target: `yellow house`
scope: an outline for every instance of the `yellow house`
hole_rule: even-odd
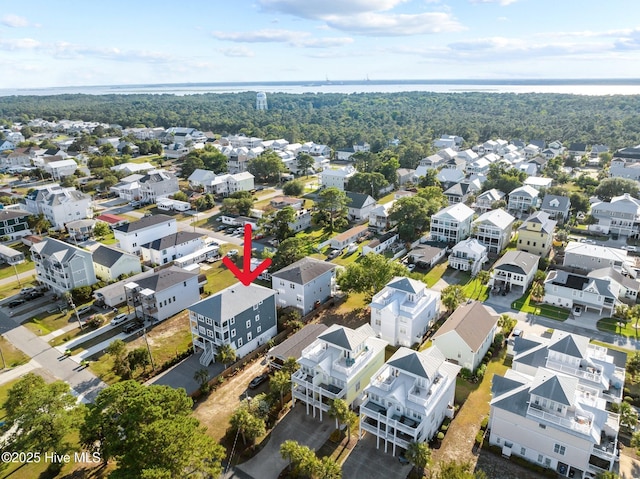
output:
[[[542,257],[547,257],[551,251],[553,239],[553,233],[557,222],[551,219],[548,213],[542,211],[538,211],[525,220],[518,230],[517,250],[527,252]]]

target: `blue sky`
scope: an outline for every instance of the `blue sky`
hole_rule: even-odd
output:
[[[0,88],[157,83],[305,80],[413,79],[640,78],[640,2],[632,0],[388,0],[215,0],[183,2],[159,0],[113,0],[106,2],[58,0],[31,0],[27,2],[4,2],[0,19]]]

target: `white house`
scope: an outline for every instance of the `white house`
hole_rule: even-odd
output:
[[[73,188],[62,188],[56,183],[37,187],[25,196],[25,206],[27,211],[35,215],[42,213],[51,223],[54,229],[59,229],[63,228],[65,224],[71,221],[93,217],[92,205],[92,201],[90,196]]]
[[[109,189],[125,201],[135,201],[140,200],[141,196],[140,191],[140,180],[145,176],[140,174],[132,174],[123,178],[117,183],[109,188]]]
[[[35,266],[37,280],[60,294],[81,286],[91,286],[97,282],[92,260],[92,256],[90,252],[56,239],[49,238],[31,246],[31,256]]]
[[[370,196],[370,195],[346,191],[345,193],[351,201],[347,204],[348,212],[348,216],[351,221],[361,221],[369,218],[370,213],[377,204],[375,199]]]
[[[371,326],[377,335],[392,345],[409,347],[420,342],[428,330],[438,318],[440,307],[440,293],[430,289],[420,281],[403,277],[394,277],[383,289],[373,297],[370,304],[371,314]]]
[[[177,223],[175,218],[162,214],[158,214],[152,216],[144,217],[137,221],[118,226],[113,229],[115,238],[119,243],[120,248],[127,252],[136,254],[140,252],[141,246],[169,235],[177,233]]]
[[[624,380],[624,365],[617,366],[606,348],[589,344],[589,338],[575,335],[556,330],[550,339],[533,336],[515,340],[513,366],[504,376],[493,376],[489,429],[489,442],[502,448],[503,456],[515,455],[552,470],[565,477],[592,478],[613,468],[618,456],[619,415],[607,410],[607,401],[619,402]]]
[[[141,200],[145,203],[155,203],[158,198],[170,196],[180,191],[177,178],[174,174],[164,170],[154,170],[148,172],[141,178],[138,181],[140,185],[140,194]]]
[[[510,292],[514,287],[518,287],[520,292],[524,293],[533,281],[540,257],[533,254],[515,250],[510,250],[505,253],[494,265],[488,285],[495,288],[505,288]]]
[[[506,195],[502,192],[495,189],[491,189],[477,195],[475,202],[473,206],[479,213],[483,213],[488,211],[492,209],[492,205],[496,202],[504,199]]]
[[[463,204],[454,204],[443,209],[431,216],[430,230],[431,238],[435,240],[450,243],[457,243],[469,236],[471,231],[471,224],[474,214],[474,210]]]
[[[358,406],[362,400],[364,389],[373,375],[384,364],[386,341],[375,337],[374,332],[369,325],[364,325],[355,330],[339,325],[332,325],[309,346],[303,350],[298,362],[300,368],[291,376],[293,404],[300,402],[305,405],[307,414],[317,415],[321,421],[330,408],[331,400],[342,399],[350,406]]]
[[[487,247],[474,238],[467,238],[453,246],[448,259],[448,266],[454,269],[465,271],[469,271],[473,277],[481,270],[484,263],[488,261],[487,252]]]
[[[138,174],[143,173],[147,171],[157,169],[151,163],[146,162],[142,163],[123,163],[109,168],[113,171],[118,172],[122,172],[127,175]]]
[[[618,284],[612,282],[610,278],[596,278],[575,274],[560,270],[549,271],[544,283],[545,294],[543,300],[546,303],[571,309],[576,317],[584,311],[591,311],[602,315],[603,311],[607,314],[612,315],[618,302],[617,298],[620,293]]]
[[[415,264],[419,267],[424,269],[428,269],[432,267],[440,261],[446,256],[446,248],[440,248],[438,247],[420,244],[409,251],[408,256],[409,262]]]
[[[524,186],[529,186],[539,191],[542,189],[546,189],[553,185],[553,179],[544,177],[530,176],[523,181]]]
[[[456,377],[461,367],[447,361],[436,346],[419,352],[401,346],[393,355],[373,376],[365,390],[365,400],[360,409],[360,419],[359,438],[365,430],[376,438],[376,446],[379,450],[383,444],[385,453],[390,452],[394,455],[398,452],[407,450],[411,442],[427,442],[437,433],[445,417],[453,418]]]
[[[45,162],[44,166],[44,170],[50,174],[54,180],[59,180],[64,177],[73,175],[77,169],[78,165],[75,160],[71,159],[58,160],[60,161]]]
[[[200,233],[185,231],[180,231],[157,239],[140,246],[140,253],[142,257],[142,261],[158,265],[162,265],[193,253],[206,247],[205,241],[205,237]]]
[[[546,194],[543,199],[540,207],[541,211],[548,213],[550,218],[562,224],[568,219],[571,205],[570,199],[565,196]]]
[[[591,225],[591,227],[605,234],[610,233],[628,237],[640,234],[640,201],[626,193],[620,196],[613,197],[610,202],[599,202],[592,204],[591,211],[591,216],[598,221],[597,225]]]
[[[320,173],[320,185],[325,188],[330,187],[335,187],[342,191],[346,190],[349,179],[355,175],[356,171],[354,167],[349,165],[339,169],[333,169],[329,168],[324,170]]]
[[[457,308],[432,337],[432,344],[437,347],[448,360],[472,371],[478,367],[493,342],[497,329],[498,314],[492,309],[476,301],[470,301]]]
[[[381,236],[373,239],[367,244],[362,247],[362,255],[366,255],[369,253],[383,254],[384,252],[398,241],[399,237],[398,233],[394,231],[389,231]]]
[[[197,273],[173,266],[163,269],[143,278],[130,278],[124,285],[127,305],[135,311],[136,317],[152,322],[162,321],[182,311],[200,300],[200,286]]]
[[[631,278],[627,275],[622,274],[611,267],[607,267],[591,271],[587,276],[591,278],[599,278],[614,283],[611,289],[618,292],[618,299],[623,300],[629,300],[635,303],[638,297],[640,290],[640,282],[636,279]]]
[[[563,262],[563,266],[584,270],[586,272],[607,267],[611,267],[632,277],[636,277],[635,266],[635,262],[632,257],[629,257],[627,251],[615,248],[591,244],[569,241],[565,249],[565,254]]]
[[[378,232],[384,231],[390,227],[393,226],[389,219],[390,211],[392,207],[396,200],[393,200],[384,204],[380,204],[370,209],[369,216],[369,228],[376,230]]]
[[[472,228],[473,236],[482,244],[487,247],[488,254],[500,254],[510,241],[513,225],[515,218],[511,215],[502,209],[497,209],[488,211],[479,216],[472,224]]]
[[[209,180],[205,180],[202,184],[206,192],[218,195],[227,196],[233,193],[241,191],[251,191],[255,188],[253,175],[247,171],[243,171],[235,174],[224,174],[218,175]],[[192,175],[189,181],[193,184],[197,184],[197,179],[193,183],[191,179],[198,172],[206,171],[204,170],[197,170]]]
[[[532,187],[527,185],[515,189],[509,194],[508,207],[509,211],[522,212],[529,212],[529,210],[538,206],[538,201],[539,191]]]
[[[238,357],[242,357],[248,354],[261,345],[266,343],[277,334],[277,324],[275,291],[255,284],[247,286],[236,283],[201,301],[188,307],[190,323],[194,346],[202,350],[200,364],[206,366],[210,364],[221,345],[228,344],[234,348]]]
[[[109,246],[101,245],[92,252],[92,258],[95,274],[99,278],[104,281],[112,281],[116,280],[123,275],[137,274],[141,272],[141,265],[139,257],[125,252]]]
[[[368,234],[368,230],[367,225],[358,225],[330,239],[329,245],[334,249],[342,249],[346,247],[350,244],[358,241],[358,239]]]
[[[277,291],[277,306],[282,307],[295,307],[304,315],[308,314],[316,307],[331,298],[334,292],[336,284],[336,265],[332,263],[318,260],[310,257],[306,257],[272,274],[271,278],[273,290]]]

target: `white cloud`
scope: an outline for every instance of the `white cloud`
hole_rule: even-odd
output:
[[[0,18],[0,23],[8,27],[15,28],[19,28],[28,27],[29,23],[27,19],[23,17],[17,15],[11,14],[6,14]]]
[[[336,29],[348,31],[355,34],[370,36],[401,36],[463,31],[465,28],[449,14],[441,12],[433,12],[412,15],[400,14],[389,14],[367,13],[343,17],[331,16],[324,18],[328,25]]]
[[[31,38],[21,38],[19,39],[0,39],[0,49],[5,50],[32,50],[40,48],[43,45],[38,41]]]
[[[321,1],[303,0],[258,0],[258,4],[266,11],[271,11],[280,12],[309,19],[323,19],[327,16],[334,15],[349,15],[370,12],[387,11],[409,0],[325,0]]]
[[[247,32],[213,32],[212,35],[219,40],[233,41],[239,43],[285,43],[291,46],[307,48],[323,48],[341,46],[352,43],[353,39],[346,37],[312,37],[309,32],[305,32],[286,30],[276,30],[267,29]]]
[[[468,0],[473,4],[487,4],[496,3],[502,6],[507,6],[517,2],[519,0]]]
[[[233,46],[226,48],[220,48],[217,50],[224,55],[230,57],[252,57],[255,55],[253,51],[243,46]]]

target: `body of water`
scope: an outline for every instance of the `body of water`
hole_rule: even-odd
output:
[[[105,95],[112,94],[164,94],[183,95],[213,93],[231,93],[263,91],[267,93],[286,93],[293,94],[316,93],[338,93],[342,94],[365,93],[428,92],[446,93],[469,92],[502,93],[549,93],[599,96],[604,95],[640,95],[640,80],[614,80],[572,80],[472,81],[457,80],[443,81],[357,81],[291,82],[238,83],[156,84],[66,87],[22,89],[0,89],[0,96],[24,96],[31,95],[40,96],[70,94]]]

